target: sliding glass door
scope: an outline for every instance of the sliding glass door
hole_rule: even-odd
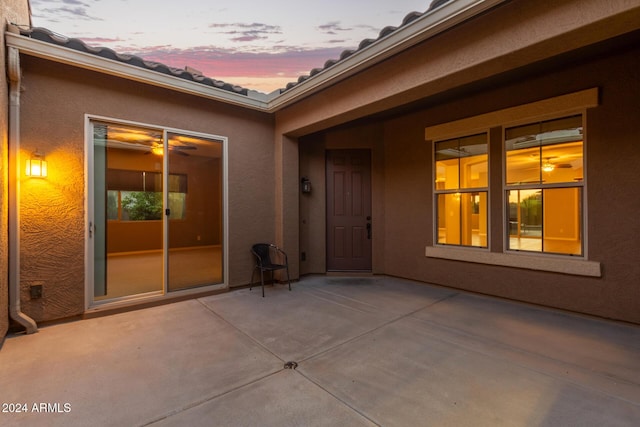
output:
[[[223,162],[223,142],[216,139],[133,125],[91,121],[93,154],[92,189],[93,211],[91,215],[89,236],[93,250],[93,301],[98,302],[125,299],[133,297],[161,295],[173,291],[223,283],[223,190],[222,186]]]
[[[168,203],[170,212],[168,224],[168,290],[171,291],[222,282],[222,233],[222,144],[214,140],[177,134],[169,132],[168,137],[169,142]]]

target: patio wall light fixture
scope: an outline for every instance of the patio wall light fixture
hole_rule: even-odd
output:
[[[308,177],[302,177],[301,180],[301,192],[306,194],[311,193],[312,189],[311,183]]]
[[[32,153],[30,158],[26,162],[26,176],[33,177],[43,178],[47,177],[47,162],[45,159],[44,154],[40,153],[36,149],[36,151]]]

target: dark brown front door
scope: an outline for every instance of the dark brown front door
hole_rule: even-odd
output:
[[[351,150],[327,150],[327,157],[327,271],[372,271],[372,249],[371,192],[371,155],[369,150],[355,149]]]

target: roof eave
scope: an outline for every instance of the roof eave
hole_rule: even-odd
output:
[[[508,0],[454,0],[422,16],[409,24],[399,28],[387,36],[375,42],[366,48],[355,52],[347,58],[313,76],[280,94],[270,94],[268,101],[268,111],[277,111],[349,77],[423,41],[447,30]]]
[[[275,112],[358,73],[406,49],[447,30],[508,0],[453,0],[401,27],[367,47],[357,51],[334,65],[305,80],[285,92],[275,91],[269,94],[253,91],[243,95],[194,82],[88,53],[34,39],[10,32],[5,33],[7,46],[15,47],[22,53],[41,58],[168,89],[250,109],[266,112]]]
[[[128,64],[123,63],[110,59],[56,45],[10,32],[5,32],[6,46],[17,48],[21,53],[110,75],[140,82],[229,104],[266,112],[268,110],[267,95],[254,91],[249,91],[249,95],[243,95],[209,86]]]

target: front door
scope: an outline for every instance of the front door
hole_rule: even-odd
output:
[[[371,150],[361,149],[351,150],[328,150],[326,166],[327,188],[327,271],[372,271],[372,228],[371,205]]]

